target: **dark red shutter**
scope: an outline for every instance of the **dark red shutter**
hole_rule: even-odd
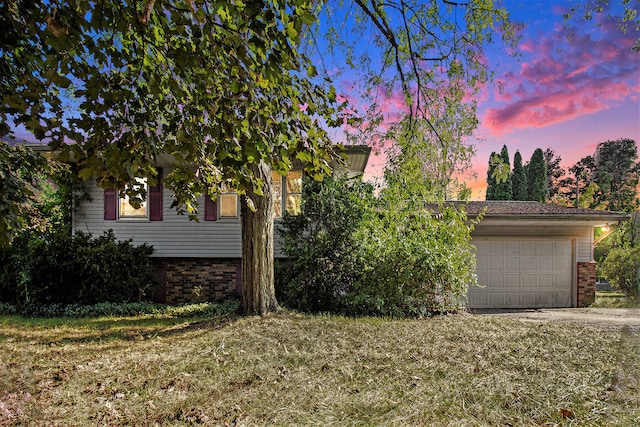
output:
[[[204,201],[204,208],[205,214],[204,212],[205,221],[217,221],[217,202],[212,200],[208,194],[205,194]]]
[[[163,221],[163,197],[162,174],[162,168],[157,169],[158,174],[157,181],[157,185],[149,187],[149,193],[148,197],[149,201],[149,221]]]
[[[104,220],[117,220],[117,192],[113,189],[104,189]]]

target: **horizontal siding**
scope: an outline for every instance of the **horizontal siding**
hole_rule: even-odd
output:
[[[577,237],[576,250],[577,251],[576,258],[576,262],[589,262],[593,260],[592,240],[589,234],[578,238]]]
[[[154,257],[190,257],[241,258],[241,224],[239,219],[223,219],[216,221],[204,221],[204,205],[200,199],[199,222],[189,220],[188,215],[177,215],[176,211],[170,208],[172,201],[172,193],[165,188],[163,192],[163,221],[134,220],[136,219],[108,221],[103,220],[103,190],[96,186],[94,182],[88,182],[85,187],[91,201],[81,201],[74,211],[74,230],[99,235],[111,228],[118,240],[132,239],[135,244],[147,243],[154,246]],[[274,237],[276,258],[282,256],[279,246],[279,239],[276,232]]]

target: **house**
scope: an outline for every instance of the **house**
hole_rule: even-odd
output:
[[[468,305],[471,309],[500,308],[581,307],[591,304],[595,297],[595,264],[593,260],[594,228],[618,222],[628,217],[622,213],[582,209],[532,202],[489,201],[485,202],[450,202],[465,210],[470,218],[484,215],[472,233],[472,241],[477,251],[477,274],[480,287],[470,287],[468,295]],[[215,300],[239,293],[241,282],[241,232],[239,198],[234,192],[221,193],[215,202],[207,197],[200,200],[199,222],[189,221],[186,216],[179,216],[170,207],[172,200],[170,192],[161,185],[148,188],[149,200],[138,209],[134,209],[113,191],[103,190],[90,181],[86,188],[91,200],[76,207],[72,226],[74,230],[99,235],[111,228],[118,239],[133,239],[134,244],[149,243],[155,248],[154,259],[157,274],[163,285],[155,290],[154,299],[161,302],[175,303],[199,300]],[[300,207],[302,171],[294,170],[286,177],[274,175],[277,198],[275,210],[277,220],[284,210],[295,212]],[[347,172],[351,175],[363,174],[371,149],[362,146],[347,147]],[[275,257],[283,257],[279,249],[279,235],[275,235]]]
[[[192,301],[218,300],[240,293],[241,279],[241,242],[240,199],[235,192],[220,193],[215,202],[208,197],[200,197],[198,221],[190,221],[186,215],[177,215],[175,209],[171,209],[172,199],[171,192],[163,186],[161,179],[158,185],[147,187],[148,199],[138,209],[134,209],[126,198],[122,198],[113,190],[103,190],[93,181],[87,181],[84,189],[90,201],[82,201],[75,207],[72,222],[72,230],[98,235],[111,229],[118,240],[132,239],[134,244],[150,243],[155,249],[153,257],[155,269],[162,286],[154,289],[154,300],[159,302],[178,303]],[[294,169],[285,178],[274,172],[275,208],[276,222],[285,210],[294,213],[300,206],[302,183],[302,169]],[[364,146],[348,146],[345,153],[347,157],[346,173],[350,176],[361,175],[367,163],[371,148]],[[160,156],[158,165],[164,177],[170,166],[170,159]],[[274,236],[276,257],[282,257],[279,248],[279,235]],[[143,180],[135,185],[147,186]]]
[[[516,308],[585,307],[595,301],[596,264],[593,260],[594,228],[615,224],[629,217],[625,213],[576,208],[533,202],[505,201],[465,202],[468,218],[474,218],[484,212],[481,220],[472,232],[472,243],[476,246],[478,284],[482,287],[470,287],[468,294],[468,307],[472,309],[494,308],[509,309]]]

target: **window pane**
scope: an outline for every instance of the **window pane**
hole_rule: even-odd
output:
[[[221,212],[220,213],[221,217],[237,217],[237,193],[224,193],[219,195],[220,204],[221,208]]]
[[[286,178],[286,187],[287,193],[302,193],[302,171],[291,171]]]
[[[282,176],[276,172],[272,172],[273,191],[274,203],[274,216],[277,218],[282,217]]]
[[[301,194],[287,194],[287,198],[286,207],[288,213],[292,215],[299,215],[301,212]]]
[[[133,207],[130,203],[130,199],[128,195],[124,194],[119,200],[119,217],[138,217],[143,218],[147,217],[147,200],[143,201],[141,201],[138,208]],[[147,190],[146,185],[146,179],[138,179],[138,183],[133,185],[134,188],[138,187],[142,189]],[[147,199],[149,195],[147,191]]]
[[[302,181],[302,171],[291,171],[286,178],[286,207],[287,211],[292,215],[299,215],[301,212],[301,203]]]

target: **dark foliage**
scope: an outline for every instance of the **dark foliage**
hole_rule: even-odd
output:
[[[528,183],[526,174],[522,162],[522,158],[520,152],[516,151],[514,158],[514,162],[512,174],[511,176],[513,200],[520,201],[524,201],[528,200]]]
[[[335,179],[329,176],[320,182],[306,178],[303,185],[302,214],[297,216],[285,215],[278,230],[282,238],[282,249],[290,258],[290,262],[280,265],[278,269],[276,288],[278,300],[288,307],[313,312],[329,311],[334,312],[344,312],[346,295],[353,291],[355,283],[359,281],[365,268],[364,250],[357,240],[355,233],[361,226],[366,210],[366,202],[373,197],[373,186],[359,182],[352,182],[344,178]]]
[[[3,267],[0,273],[0,301],[21,304],[94,304],[104,302],[127,302],[138,301],[149,297],[156,280],[150,267],[149,258],[154,249],[146,244],[135,246],[129,241],[117,241],[111,231],[95,238],[88,234],[80,233],[72,236],[65,232],[51,232],[38,236],[24,233],[11,247],[0,255]]]

